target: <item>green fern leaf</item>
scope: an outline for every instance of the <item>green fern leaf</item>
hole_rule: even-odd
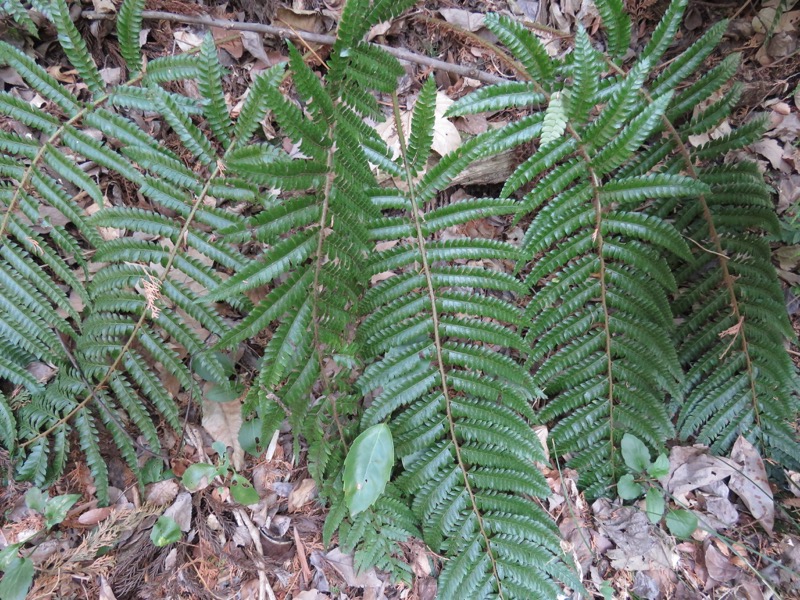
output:
[[[120,51],[131,75],[135,75],[143,71],[143,66],[140,48],[140,37],[142,26],[142,15],[145,5],[145,0],[124,0],[118,11],[117,18],[117,37],[119,41]]]
[[[554,63],[541,42],[534,36],[517,20],[495,14],[489,14],[486,18],[486,25],[505,45],[511,52],[515,58],[521,62],[531,80],[547,84],[553,80],[554,68]]]
[[[526,82],[515,82],[509,81],[484,87],[458,100],[449,108],[444,116],[453,117],[511,108],[519,108],[538,107],[544,104],[545,99],[544,95],[536,92],[533,84]]]
[[[71,63],[94,96],[101,96],[105,89],[105,85],[99,72],[88,50],[85,42],[72,21],[65,0],[51,0],[49,6],[52,18],[57,30],[60,44]]]
[[[14,47],[4,42],[0,42],[0,61],[11,67],[34,89],[44,97],[54,102],[69,115],[73,116],[77,113],[79,104],[77,98],[33,60]]]
[[[436,84],[433,78],[429,76],[422,88],[416,102],[412,118],[408,152],[408,161],[410,169],[414,173],[419,172],[424,166],[427,160],[433,138],[434,116],[436,101]]]
[[[10,15],[16,23],[24,27],[28,33],[38,38],[38,29],[28,13],[28,11],[22,4],[20,0],[3,0],[0,3],[0,14],[6,14]]]
[[[622,0],[598,0],[596,4],[598,11],[601,15],[608,38],[608,50],[612,57],[619,59],[623,58],[627,52],[630,45],[631,35],[631,21],[625,11]]]
[[[200,47],[198,88],[205,101],[205,114],[212,132],[223,148],[227,149],[231,143],[232,125],[222,86],[223,70],[218,58],[216,46],[212,37],[209,32],[205,37]]]
[[[566,96],[560,92],[556,92],[551,96],[550,101],[546,110],[542,126],[541,145],[545,146],[559,139],[563,134],[566,129],[568,120],[567,113],[569,110],[569,96]]]

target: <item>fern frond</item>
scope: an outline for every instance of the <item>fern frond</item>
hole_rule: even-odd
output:
[[[524,27],[521,22],[498,14],[489,14],[486,18],[486,25],[505,45],[523,66],[531,80],[546,83],[553,81],[554,63],[541,42]]]
[[[536,92],[534,85],[528,82],[517,82],[509,81],[481,88],[456,101],[446,112],[446,116],[451,117],[487,112],[514,107],[519,108],[538,107],[544,103],[545,99],[544,95]]]
[[[199,67],[200,75],[198,79],[198,88],[205,102],[204,111],[212,132],[224,149],[228,148],[231,143],[232,124],[222,87],[223,70],[218,58],[216,46],[212,36],[208,33],[201,44],[199,56]]]
[[[97,97],[103,94],[105,86],[98,69],[92,58],[84,41],[71,19],[65,0],[51,0],[50,5],[51,15],[57,30],[60,44],[70,62],[74,66],[81,78],[86,84],[93,95]]]
[[[79,105],[78,99],[32,59],[6,42],[0,41],[0,61],[11,67],[34,89],[40,94],[58,105],[68,116],[73,116],[77,113]]]
[[[142,71],[143,65],[140,50],[140,35],[142,27],[142,15],[145,5],[145,0],[124,0],[118,11],[117,18],[117,36],[120,47],[120,51],[131,75],[135,75]]]
[[[17,24],[25,28],[27,32],[35,37],[38,37],[38,29],[28,13],[28,11],[22,4],[20,0],[3,0],[0,3],[0,15],[5,14],[10,15]]]
[[[673,309],[686,319],[679,332],[681,358],[687,370],[686,401],[680,412],[678,423],[682,437],[694,436],[718,452],[726,452],[740,433],[759,446],[766,455],[795,465],[799,446],[789,425],[798,405],[792,396],[794,369],[783,347],[783,339],[791,333],[785,311],[782,292],[773,272],[765,242],[748,231],[774,227],[775,218],[768,189],[754,165],[744,165],[706,168],[699,177],[707,183],[712,191],[704,197],[704,210],[691,214],[682,205],[676,216],[682,227],[702,245],[711,244],[720,254],[696,249],[692,258],[679,273],[680,292]],[[733,218],[737,206],[747,218]],[[762,207],[763,224],[753,216]]]
[[[630,45],[631,31],[631,21],[625,10],[622,0],[597,0],[596,5],[602,19],[608,38],[608,52],[613,58],[622,59],[627,52]]]

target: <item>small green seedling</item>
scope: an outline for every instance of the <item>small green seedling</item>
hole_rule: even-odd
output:
[[[246,478],[236,472],[230,463],[225,445],[218,441],[212,444],[212,448],[216,451],[220,459],[219,464],[198,463],[190,466],[184,473],[182,480],[183,485],[191,492],[198,491],[208,486],[217,476],[226,481],[230,476],[228,487],[233,498],[237,502],[244,505],[257,504],[260,499],[251,482]]]
[[[180,527],[173,517],[162,515],[156,522],[153,527],[151,533],[150,538],[154,545],[158,547],[163,547],[178,541],[181,537],[181,532]]]
[[[669,460],[665,454],[661,454],[652,462],[650,452],[643,442],[635,436],[625,433],[621,443],[622,456],[630,472],[621,476],[616,484],[619,497],[624,500],[636,500],[645,494],[645,511],[652,524],[658,524],[665,515],[666,503],[663,490],[656,480],[667,475],[669,471]],[[692,512],[682,509],[672,509],[666,512],[666,526],[673,535],[679,538],[689,538],[698,526],[697,518]]]
[[[20,555],[20,551],[27,539],[8,546],[0,552],[0,571],[5,572],[0,583],[0,600],[24,600],[32,584],[34,572],[34,566],[29,557]],[[69,510],[81,496],[77,494],[72,494],[57,496],[50,498],[48,494],[34,487],[25,494],[25,501],[28,508],[42,515],[45,520],[45,528],[37,532],[28,539],[47,531],[64,520]]]

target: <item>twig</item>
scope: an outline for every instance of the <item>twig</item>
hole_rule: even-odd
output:
[[[252,539],[257,552],[263,562],[264,556],[263,547],[261,541],[259,529],[254,524],[243,508],[238,508],[234,511],[248,531]],[[259,600],[276,600],[275,594],[270,584],[265,570],[262,563],[258,565],[259,587]]]
[[[255,32],[265,34],[283,39],[292,39],[332,46],[336,40],[334,36],[302,31],[295,31],[287,28],[255,23],[248,23],[216,18],[204,15],[185,15],[161,11],[142,11],[142,18],[150,20],[159,20],[216,27],[230,30]],[[381,48],[385,51],[401,60],[418,64],[478,80],[490,84],[505,82],[503,78],[483,72],[475,68],[452,64],[399,48],[376,44],[371,44]],[[111,20],[115,18],[115,14],[95,11],[82,11],[82,16],[89,20]]]

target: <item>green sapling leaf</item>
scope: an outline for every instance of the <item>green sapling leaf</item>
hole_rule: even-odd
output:
[[[62,522],[66,517],[69,510],[77,501],[81,497],[78,493],[53,497],[47,501],[43,515],[46,521],[46,526],[48,529]]]
[[[250,505],[259,503],[260,497],[248,479],[239,474],[234,474],[231,481],[230,490],[231,494],[235,501],[243,505]]]
[[[389,479],[394,462],[394,452],[392,435],[388,425],[378,424],[367,429],[358,436],[349,450],[344,465],[343,481],[345,500],[352,517],[370,507],[382,494]]]
[[[173,517],[162,515],[155,523],[151,532],[150,538],[154,545],[158,547],[163,547],[167,545],[178,541],[181,537],[181,532],[180,527]]]
[[[669,510],[666,517],[666,524],[671,533],[676,537],[681,538],[689,538],[697,528],[698,522],[696,515],[688,510],[681,509]]]
[[[654,487],[650,487],[647,492],[645,500],[645,509],[649,520],[654,524],[658,523],[661,519],[663,515],[665,507],[665,502],[663,494],[660,490]]]
[[[642,441],[635,436],[625,433],[621,442],[621,451],[626,465],[635,473],[644,472],[650,464],[650,455],[649,451]]]
[[[619,480],[617,485],[618,491],[618,495],[624,500],[633,500],[640,497],[644,491],[643,487],[634,481],[632,474],[624,474]]]
[[[5,600],[25,600],[32,583],[34,571],[34,567],[31,560],[27,558],[23,558],[16,554],[16,548],[13,554],[3,567],[4,574],[0,583],[0,599]]]
[[[24,497],[26,506],[32,510],[37,512],[40,514],[44,514],[46,503],[48,499],[48,495],[44,493],[37,487],[33,487],[26,492]]]
[[[647,469],[647,472],[652,478],[657,479],[664,477],[669,473],[669,460],[666,455],[662,453],[657,458]]]
[[[218,475],[218,470],[215,466],[205,463],[197,463],[187,468],[182,478],[182,484],[191,492],[196,492],[208,486],[213,478]]]

